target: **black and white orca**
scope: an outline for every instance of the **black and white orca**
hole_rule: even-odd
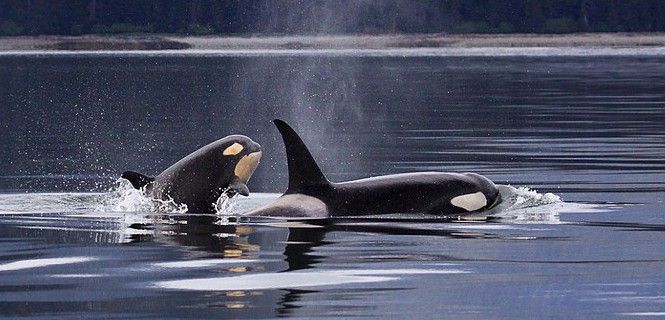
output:
[[[296,132],[284,121],[278,119],[274,121],[284,141],[287,156],[289,183],[285,193],[267,206],[250,211],[246,215],[255,216],[303,217],[325,217],[370,215],[400,213],[419,213],[453,217],[489,209],[500,202],[500,193],[494,183],[484,176],[471,173],[417,172],[381,176],[339,183],[331,182],[325,177],[306,146]]]
[[[199,149],[180,160],[155,177],[151,177],[135,172],[129,171],[123,172],[122,177],[130,181],[134,188],[143,190],[147,195],[157,199],[172,201],[177,205],[185,204],[188,212],[203,213],[214,213],[217,200],[224,193],[231,197],[237,194],[248,196],[249,190],[246,184],[257,167],[261,157],[261,146],[245,136],[239,135],[231,135],[213,142]]]

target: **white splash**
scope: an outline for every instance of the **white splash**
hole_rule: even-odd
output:
[[[141,212],[164,213],[183,213],[187,211],[186,205],[180,205],[171,200],[167,201],[152,198],[147,196],[140,190],[134,189],[126,179],[118,179],[110,190],[104,193],[40,193],[0,194],[0,214],[38,214],[51,213],[74,214],[107,213]]]
[[[490,210],[489,214],[493,216],[502,218],[507,222],[519,224],[560,224],[559,213],[566,208],[566,203],[561,200],[559,196],[551,193],[540,193],[525,187],[520,187],[516,188],[511,186],[497,185],[501,194],[502,202],[494,208]]]
[[[213,205],[217,215],[233,215],[237,213],[235,209],[236,209],[237,200],[238,196],[233,197],[229,197],[226,191],[228,190],[227,188]]]
[[[186,213],[188,209],[186,205],[176,203],[173,199],[165,200],[157,199],[147,196],[143,190],[136,190],[126,179],[118,179],[112,189],[104,195],[100,203],[95,207],[95,211],[100,212],[126,212],[171,213]],[[232,215],[236,213],[235,210],[237,202],[236,197],[229,197],[225,191],[213,205],[218,215]]]
[[[115,187],[105,194],[103,198],[100,202],[94,209],[94,211],[101,212],[150,212],[173,213],[185,213],[187,210],[187,206],[183,204],[178,204],[172,200],[162,200],[146,196],[144,191],[133,188],[129,181],[119,178],[116,182]]]

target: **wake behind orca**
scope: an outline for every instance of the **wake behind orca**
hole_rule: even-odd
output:
[[[458,216],[488,209],[500,202],[500,193],[494,183],[481,175],[470,173],[418,172],[381,176],[339,183],[331,182],[325,177],[301,138],[286,122],[276,119],[274,123],[282,136],[286,148],[289,179],[288,188],[284,194],[273,202],[264,207],[246,213],[253,216],[308,217],[354,216],[399,213],[419,213],[443,216]]]
[[[248,196],[250,191],[246,185],[258,165],[261,155],[261,146],[245,136],[239,135],[231,135],[213,142],[193,152],[168,168],[154,178],[132,171],[125,171],[121,176],[130,181],[134,188],[144,190],[147,195],[157,199],[172,201],[177,205],[186,204],[188,212],[203,213],[216,213],[215,203],[224,192],[231,198],[237,194]]]

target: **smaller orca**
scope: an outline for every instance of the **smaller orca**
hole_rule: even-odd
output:
[[[155,177],[151,177],[132,171],[126,171],[122,174],[122,178],[128,179],[134,188],[142,190],[148,195],[154,198],[187,205],[187,212],[206,213],[214,213],[216,200],[224,193],[231,197],[237,194],[248,196],[249,190],[246,184],[257,167],[261,157],[261,146],[245,136],[239,135],[231,135],[213,142],[188,155],[171,166]]]
[[[500,194],[494,183],[481,175],[470,173],[423,172],[388,175],[338,183],[331,182],[325,177],[304,143],[295,131],[284,121],[277,119],[274,122],[282,136],[286,148],[289,179],[288,187],[285,193],[273,202],[264,207],[246,213],[253,216],[309,217],[354,216],[376,214],[405,213],[420,213],[451,217],[488,209],[500,202]]]

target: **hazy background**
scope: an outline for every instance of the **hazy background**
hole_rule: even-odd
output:
[[[391,33],[556,33],[582,32],[648,32],[665,30],[665,1],[659,0],[420,0],[337,0],[321,1],[299,0],[263,1],[255,0],[193,0],[189,1],[169,0],[2,0],[0,4],[0,36],[55,34],[71,35],[90,34],[154,33],[209,34],[333,34],[356,33],[374,34]]]

